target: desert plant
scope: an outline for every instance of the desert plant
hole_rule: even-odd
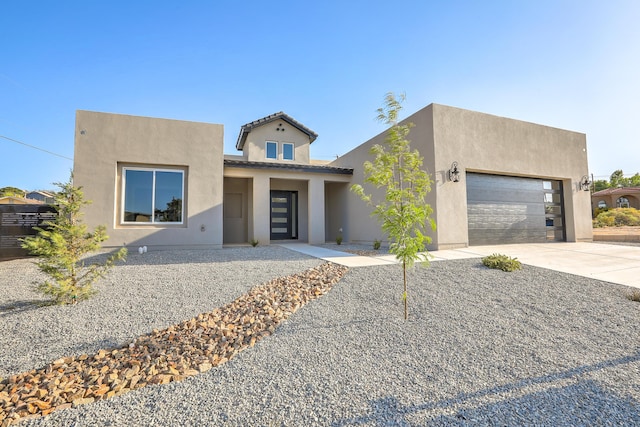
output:
[[[104,264],[97,263],[86,265],[82,257],[101,248],[100,244],[108,239],[105,226],[99,226],[92,232],[88,232],[87,227],[81,220],[81,208],[90,202],[85,200],[81,188],[73,187],[73,173],[67,183],[55,183],[60,189],[55,198],[58,214],[55,220],[45,222],[43,227],[36,227],[38,234],[24,239],[22,247],[40,258],[35,265],[51,279],[37,285],[38,291],[53,298],[56,304],[72,304],[88,298],[95,293],[92,285],[106,274],[116,261],[125,260],[127,253],[126,248],[122,248],[108,257]]]
[[[506,255],[502,254],[493,254],[482,258],[482,263],[487,267],[495,269],[499,269],[506,272],[510,272],[521,269],[521,263],[516,258],[512,258]]]
[[[426,194],[431,190],[431,180],[428,174],[422,169],[423,159],[417,150],[412,150],[407,138],[413,123],[399,124],[398,118],[404,99],[404,94],[397,100],[393,93],[388,93],[385,98],[385,106],[377,110],[378,120],[390,126],[384,145],[375,144],[370,151],[375,160],[364,162],[365,181],[378,189],[384,189],[384,199],[374,201],[372,194],[366,194],[361,184],[354,184],[350,189],[374,208],[372,213],[381,223],[382,230],[388,235],[390,243],[389,251],[402,262],[404,291],[402,296],[404,303],[404,319],[408,318],[406,269],[412,267],[415,261],[420,260],[428,265],[425,243],[430,243],[431,239],[424,234],[427,227],[435,229],[435,222],[430,217],[433,208],[425,201]]]
[[[342,234],[343,230],[341,227],[338,231],[338,236],[337,234],[336,241],[337,245],[341,245],[343,238]]]
[[[259,242],[260,241],[256,239],[252,239],[250,242],[252,246],[253,247],[254,247],[258,246]]]
[[[632,208],[615,208],[599,213],[595,220],[593,221],[594,227],[634,226],[640,226],[640,210]]]
[[[633,289],[635,290],[630,290],[626,295],[627,299],[632,300],[630,301],[640,302],[640,289]]]
[[[377,239],[375,239],[373,243],[373,249],[375,250],[379,250],[381,246],[381,241]]]

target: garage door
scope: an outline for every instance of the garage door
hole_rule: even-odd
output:
[[[467,202],[469,245],[487,245],[517,243],[539,243],[558,240],[563,241],[565,237],[562,196],[562,182],[549,180],[473,173],[466,173],[467,191]]]

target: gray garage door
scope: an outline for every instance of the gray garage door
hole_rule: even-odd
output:
[[[466,173],[469,245],[485,245],[519,243],[530,243],[554,241],[565,241],[562,193],[562,182],[549,180],[482,174]]]

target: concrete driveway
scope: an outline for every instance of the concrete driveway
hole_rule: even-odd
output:
[[[482,246],[431,252],[438,259],[453,259],[465,257],[485,256],[495,253],[499,253],[518,258],[522,263],[530,265],[614,283],[636,287],[640,288],[640,247],[587,242],[573,243],[557,242],[553,243]]]
[[[505,254],[516,258],[525,264],[624,285],[640,288],[640,246],[629,246],[587,242],[575,243],[555,242],[551,243],[480,246],[430,252],[433,261],[481,257],[495,253]],[[351,267],[362,267],[387,264],[396,262],[394,255],[385,255],[373,257],[361,256],[336,250],[299,243],[281,244],[281,246],[333,262]]]

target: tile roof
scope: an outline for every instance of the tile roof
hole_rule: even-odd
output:
[[[622,196],[628,194],[640,194],[640,187],[617,187],[615,188],[609,188],[602,190],[593,193],[592,196],[599,196],[618,195]]]
[[[285,113],[281,111],[253,121],[242,126],[237,140],[236,147],[238,150],[242,150],[248,134],[250,133],[253,128],[258,127],[273,121],[282,119],[302,132],[308,135],[311,143],[318,137],[318,134],[294,119]]]
[[[334,174],[351,175],[353,174],[353,169],[331,166],[307,164],[282,163],[270,162],[259,162],[243,160],[228,159],[224,159],[224,166],[244,168],[265,169],[280,169],[295,172],[309,172]]]

